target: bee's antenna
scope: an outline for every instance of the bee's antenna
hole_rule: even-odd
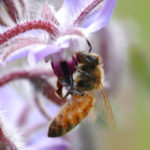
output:
[[[88,52],[90,53],[92,49],[92,46],[89,40],[86,38],[86,41],[89,47],[90,48]]]

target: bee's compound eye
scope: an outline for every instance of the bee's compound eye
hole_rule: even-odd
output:
[[[99,61],[97,57],[96,56],[84,53],[77,53],[76,56],[77,54],[77,59],[79,63],[82,63],[90,65],[98,65],[99,63]]]
[[[92,65],[98,65],[98,60],[95,56],[89,55],[88,55],[86,59],[87,63],[91,64]]]

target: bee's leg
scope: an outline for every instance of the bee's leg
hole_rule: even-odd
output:
[[[59,92],[57,94],[59,95],[60,93],[61,97],[62,98],[66,98],[70,93],[71,95],[76,94],[82,96],[84,96],[83,92],[79,91],[81,90],[75,89],[73,86],[75,85],[68,85],[68,84],[63,78],[59,78],[58,82],[60,85],[59,84],[60,88],[57,88],[59,89],[55,92]],[[68,91],[65,95],[66,96],[62,96],[62,87],[65,86],[66,87]]]
[[[63,86],[68,87],[70,87],[67,83],[63,78],[59,78],[57,81],[57,87],[58,89],[56,91],[57,95],[62,98],[64,98],[62,91]]]
[[[67,98],[68,95],[71,94],[69,91],[62,97],[63,99]]]
[[[71,95],[76,94],[82,96],[84,96],[83,92],[79,89],[75,89],[74,87],[69,87],[71,86],[67,87],[68,91]]]
[[[84,96],[84,93],[78,90],[74,90],[74,93],[81,96]]]
[[[63,96],[62,91],[63,86],[66,86],[67,88],[68,85],[66,81],[64,80],[66,79],[60,78],[57,80],[57,86],[58,90],[57,88],[56,92],[58,95],[59,96],[62,98],[66,97],[70,94]]]
[[[66,98],[69,94],[73,95],[76,94],[82,96],[84,96],[84,94],[81,90],[73,88],[74,87],[68,86],[66,87],[68,91],[67,92],[64,97],[63,95],[63,98]]]
[[[70,94],[73,94],[73,90],[72,92],[73,87],[71,85],[67,85],[69,84],[64,80],[66,79],[60,78],[59,79],[57,82],[57,86],[58,88],[56,92],[60,97],[64,99],[68,97],[67,96]],[[68,91],[65,95],[64,97],[62,94],[62,89],[64,85],[66,87]]]
[[[84,96],[84,93],[81,91],[77,89],[71,89],[73,90],[69,90],[73,93],[71,94],[76,94],[82,96]]]
[[[62,85],[59,81],[58,79],[57,82],[57,87],[58,89],[56,91],[57,95],[62,98],[63,97],[62,94],[62,90],[63,86]]]
[[[67,86],[68,84],[66,80],[62,78],[59,78],[59,83],[63,86]]]
[[[71,90],[69,90],[65,95],[64,97],[63,95],[63,99],[65,99],[70,93],[71,95],[76,94],[82,96],[84,96],[84,93],[80,91],[73,89]]]

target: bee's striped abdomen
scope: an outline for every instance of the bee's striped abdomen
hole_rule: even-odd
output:
[[[85,94],[83,95],[85,96],[74,95],[71,100],[67,102],[57,115],[51,122],[49,126],[48,135],[50,137],[56,137],[61,136],[65,134],[72,129],[78,124],[87,116],[91,109],[93,105],[94,100],[92,96]]]

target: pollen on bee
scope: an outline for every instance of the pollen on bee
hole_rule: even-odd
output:
[[[68,116],[69,119],[73,119],[72,114],[69,113]]]
[[[78,108],[78,112],[81,113],[82,112],[80,108]]]

